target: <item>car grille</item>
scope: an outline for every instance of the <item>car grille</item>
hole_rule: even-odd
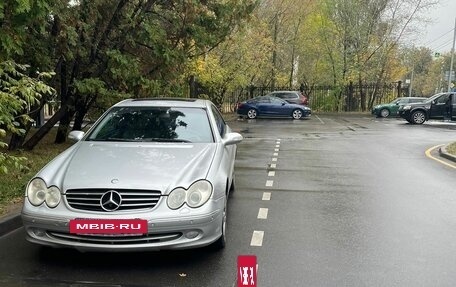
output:
[[[146,209],[150,209],[156,206],[161,197],[161,191],[143,190],[139,190],[121,189],[116,191],[122,196],[122,202],[116,211]],[[68,203],[71,207],[75,209],[91,211],[108,212],[101,207],[100,200],[101,198],[109,189],[73,189],[71,190],[67,190],[65,195]]]
[[[52,232],[48,231],[47,233],[49,237],[60,240],[73,242],[105,245],[103,244],[111,245],[115,244],[116,245],[139,244],[156,243],[170,241],[178,239],[183,235],[181,232],[171,233],[156,234],[134,235],[84,235],[72,234],[56,232]]]

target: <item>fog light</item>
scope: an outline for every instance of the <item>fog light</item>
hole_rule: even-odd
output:
[[[33,229],[32,231],[35,236],[40,237],[44,237],[45,235],[45,231],[40,229]]]
[[[197,231],[190,231],[186,233],[185,236],[186,238],[191,239],[192,239],[198,236],[199,232]]]

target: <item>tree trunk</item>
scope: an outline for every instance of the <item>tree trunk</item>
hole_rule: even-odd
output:
[[[22,147],[23,144],[31,128],[32,124],[30,121],[24,122],[23,120],[19,120],[20,128],[25,130],[25,133],[21,135],[17,134],[13,134],[10,140],[8,147],[9,150],[16,150]],[[44,106],[45,102],[43,99],[40,104],[31,108],[32,112],[28,115],[33,119],[36,119],[40,113],[41,110]],[[28,111],[24,110],[23,110],[22,114],[24,114]]]
[[[278,15],[276,15],[275,20],[274,26],[273,43],[272,65],[271,82],[271,89],[273,90],[275,89],[276,79],[277,56],[277,47],[279,23],[278,22]]]
[[[68,111],[68,105],[64,105],[37,131],[28,141],[24,142],[23,148],[27,150],[32,150],[47,133],[53,128]]]
[[[58,130],[56,135],[55,142],[56,144],[60,144],[65,142],[70,124],[72,119],[74,115],[74,111],[73,109],[69,109],[62,117],[60,120]]]
[[[361,104],[361,111],[365,111],[366,109],[366,97],[365,92],[363,88],[361,76],[359,75],[358,81],[359,83],[360,98]]]
[[[73,127],[72,130],[75,131],[73,130],[81,131],[82,129],[83,122],[84,118],[87,113],[86,111],[78,110],[75,114]]]

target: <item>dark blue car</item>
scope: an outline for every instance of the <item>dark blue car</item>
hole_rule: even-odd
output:
[[[309,117],[311,114],[311,109],[306,106],[295,104],[289,103],[279,98],[272,96],[261,96],[237,104],[237,114],[252,119],[263,116],[266,117],[291,117],[294,119],[300,119],[303,117]]]

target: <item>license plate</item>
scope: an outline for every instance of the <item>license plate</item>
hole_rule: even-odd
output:
[[[147,220],[137,219],[74,219],[70,221],[70,233],[77,234],[146,234],[148,230]]]

